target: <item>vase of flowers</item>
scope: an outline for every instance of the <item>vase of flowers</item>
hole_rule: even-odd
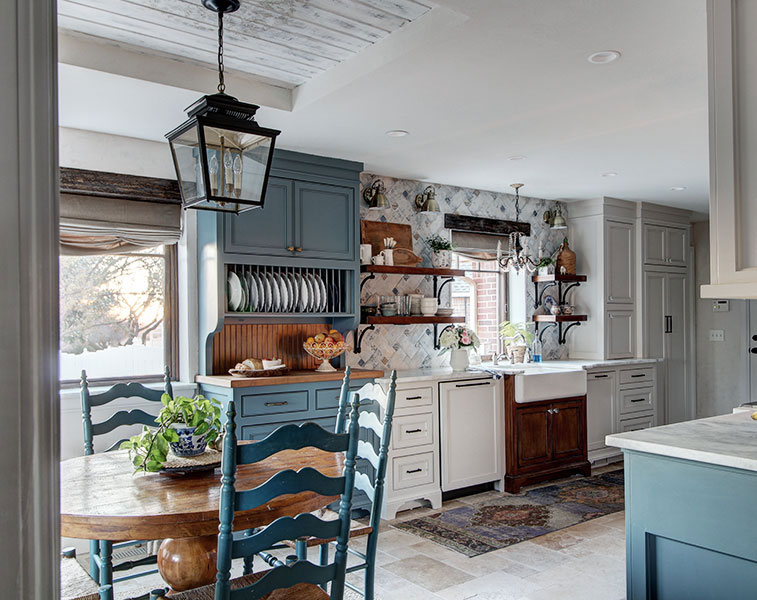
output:
[[[469,364],[469,351],[471,348],[475,350],[480,346],[480,340],[474,331],[464,326],[450,326],[444,330],[440,337],[439,341],[441,348],[440,355],[450,351],[450,365],[454,371],[465,371]]]
[[[426,241],[427,245],[432,249],[432,266],[435,268],[451,268],[451,255],[452,245],[450,241],[438,235],[433,236]]]

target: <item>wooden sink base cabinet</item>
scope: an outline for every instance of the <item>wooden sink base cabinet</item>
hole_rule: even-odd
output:
[[[587,455],[586,395],[517,404],[515,400],[515,376],[506,376],[504,384],[505,403],[506,457],[505,492],[518,493],[523,486],[576,474],[590,475],[591,468]]]

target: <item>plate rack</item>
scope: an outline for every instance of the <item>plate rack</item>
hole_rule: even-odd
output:
[[[350,316],[352,312],[348,291],[351,284],[353,271],[348,269],[240,264],[226,264],[223,284],[225,288],[224,301],[227,315],[263,317],[268,316],[300,316],[307,315],[330,316]],[[241,304],[231,301],[239,299],[239,286],[243,288]],[[238,283],[232,283],[235,277]]]

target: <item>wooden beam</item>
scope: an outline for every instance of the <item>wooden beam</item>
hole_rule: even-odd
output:
[[[521,222],[453,214],[449,213],[445,213],[444,218],[444,227],[453,231],[484,234],[498,236],[505,236],[515,232],[519,232],[526,236],[530,236],[530,224]]]
[[[181,200],[178,182],[173,180],[125,174],[112,173],[80,169],[60,167],[60,192],[81,195],[175,204],[181,204]]]

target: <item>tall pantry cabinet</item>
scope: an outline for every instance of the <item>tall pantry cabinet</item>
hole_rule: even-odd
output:
[[[690,212],[647,203],[639,203],[604,197],[570,204],[570,242],[577,255],[577,270],[587,276],[587,282],[574,289],[569,301],[576,305],[577,313],[588,314],[588,320],[568,334],[569,354],[571,358],[592,359],[658,358],[657,389],[657,422],[661,424],[693,418],[692,350],[693,332],[693,303],[691,280],[693,269],[690,246]]]
[[[692,353],[693,331],[693,300],[691,279],[694,271],[691,261],[689,212],[645,203],[638,205],[639,236],[641,247],[639,302],[643,316],[638,329],[638,341],[642,357],[663,359],[660,368],[661,415],[660,422],[673,423],[694,418],[694,402]]]

